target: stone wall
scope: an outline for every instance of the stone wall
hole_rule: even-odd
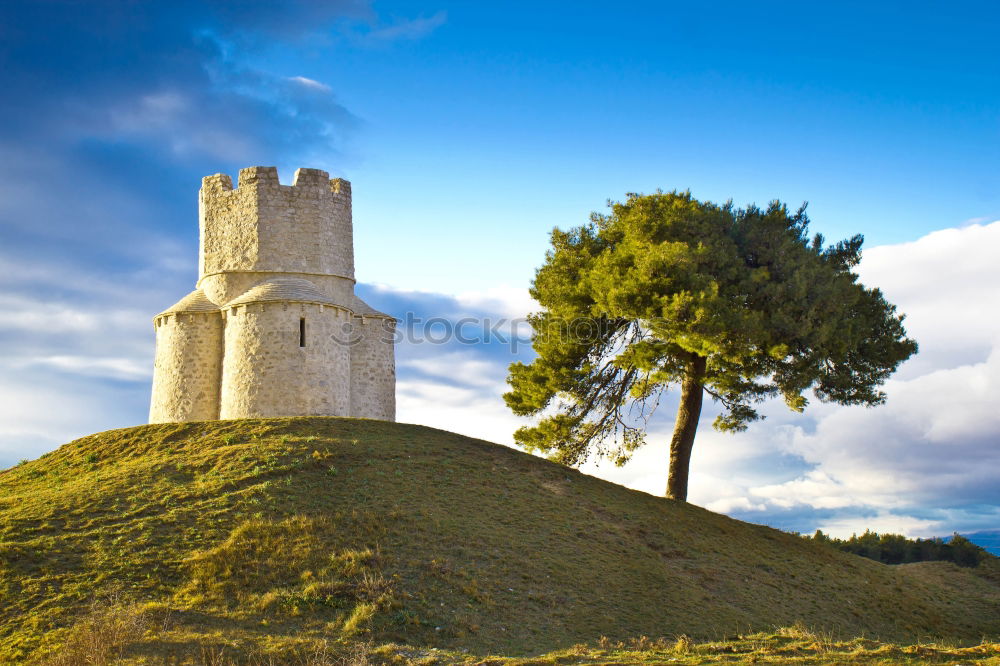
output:
[[[220,312],[205,312],[166,314],[157,317],[155,322],[156,344],[152,396],[149,419],[150,423],[214,420],[219,418],[219,382],[221,374],[223,351],[223,322]]]
[[[318,304],[269,302],[235,306],[225,310],[225,354],[223,362],[220,418],[321,415],[348,416],[350,411],[350,356],[348,347],[338,343],[341,332],[352,315],[342,308]],[[304,319],[305,345],[300,347],[300,326]]]
[[[355,317],[352,322],[351,369],[351,416],[391,421],[395,420],[395,375],[394,346],[395,320],[378,317]]]

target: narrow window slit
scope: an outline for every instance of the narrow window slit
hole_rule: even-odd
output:
[[[306,347],[306,327],[305,318],[301,317],[299,324],[299,347]]]

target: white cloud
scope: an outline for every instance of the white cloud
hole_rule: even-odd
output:
[[[1,294],[0,299],[0,331],[18,331],[40,337],[56,334],[85,334],[105,330],[126,330],[132,332],[151,326],[152,313],[144,310],[127,308],[115,308],[109,303],[96,303],[74,304],[16,294]]]
[[[148,389],[131,383],[124,386],[103,383],[96,379],[55,373],[29,372],[9,373],[0,367],[0,469],[7,467],[22,459],[31,459],[78,437],[116,427],[135,425],[136,414],[143,414],[148,407]]]
[[[996,408],[1000,387],[1000,274],[993,250],[1000,241],[1000,222],[935,232],[910,243],[875,248],[867,252],[859,270],[863,283],[878,287],[907,314],[907,330],[921,345],[921,352],[886,384],[887,404],[873,409],[814,404],[803,417],[788,419],[778,428],[767,422],[750,427],[755,438],[785,431],[781,449],[811,466],[808,471],[776,483],[751,483],[732,488],[726,495],[698,494],[714,507],[728,507],[765,519],[771,510],[835,510],[839,517],[820,521],[822,529],[845,534],[870,528],[924,535],[946,533],[967,523],[981,529],[977,507],[1000,504],[1000,411]],[[764,449],[760,458],[748,464],[764,468],[775,457]],[[754,506],[739,508],[745,497]],[[935,518],[919,517],[933,509]],[[704,440],[705,422],[698,439]]]
[[[1000,338],[1000,291],[997,287],[999,272],[995,249],[1000,246],[1000,221],[984,225],[978,224],[934,232],[909,243],[876,247],[865,251],[859,272],[863,283],[879,287],[907,316],[906,327],[921,345],[920,353],[903,367],[899,376],[910,377],[936,370],[984,360]]]
[[[855,517],[821,520],[816,527],[828,535],[838,538],[848,538],[855,534],[860,534],[867,530],[879,533],[903,534],[915,538],[925,538],[947,536],[941,533],[941,521],[923,519],[881,512],[874,515],[865,516],[861,521]]]
[[[637,490],[654,495],[663,495],[666,487],[667,453],[664,436],[652,432],[648,440],[650,444],[636,451],[629,463],[621,468],[606,460],[591,460],[580,467],[582,472]]]
[[[442,10],[429,17],[421,17],[414,19],[400,20],[385,26],[374,29],[364,35],[366,39],[375,41],[384,42],[403,40],[416,40],[426,36],[445,23],[447,19],[447,13]]]
[[[506,408],[497,391],[484,391],[477,387],[459,386],[447,383],[423,380],[412,380],[400,379],[397,383],[397,421],[422,424],[510,446],[516,419]]]
[[[540,310],[538,303],[530,295],[527,289],[503,285],[484,290],[460,292],[456,295],[456,299],[462,304],[474,310],[485,310],[498,313],[510,319],[524,319],[528,314]]]
[[[302,76],[294,76],[292,77],[288,77],[288,80],[304,87],[319,91],[328,93],[332,91],[331,87],[321,82]]]
[[[805,504],[818,509],[838,509],[848,507],[855,503],[854,499],[844,492],[842,484],[820,469],[813,469],[803,476],[781,484],[751,488],[751,496],[769,501],[757,507],[771,505],[782,508],[790,508],[800,504]]]
[[[4,469],[13,465],[22,460],[32,460],[66,442],[68,438],[55,435],[50,431],[44,432],[37,432],[20,430],[0,429],[0,469]]]
[[[164,90],[151,93],[141,94],[137,98],[110,110],[110,121],[115,131],[122,132],[145,132],[170,128],[178,123],[192,109],[193,103],[185,94],[172,90]]]
[[[41,366],[52,368],[60,371],[87,376],[126,380],[146,380],[152,378],[152,366],[147,359],[140,359],[116,357],[96,357],[61,355],[20,359],[13,366],[23,369]]]
[[[752,511],[757,512],[767,510],[767,505],[762,502],[754,502],[750,498],[736,495],[732,495],[728,497],[710,502],[705,505],[706,509],[719,513],[727,514],[739,511],[742,512],[748,512]]]
[[[888,404],[875,409],[839,408],[822,417],[813,434],[798,433],[790,448],[842,483],[843,494],[857,502],[875,505],[904,504],[941,498],[953,502],[1000,502],[1000,412],[996,408],[996,395],[1000,394],[1000,352],[999,348],[983,363],[935,371],[904,381],[893,381],[887,386]]]
[[[92,310],[76,308],[62,304],[41,303],[25,297],[0,295],[0,330],[15,330],[37,332],[71,332],[94,331],[100,326],[101,314]]]
[[[0,256],[0,267],[14,269],[0,278],[4,293],[0,294],[0,441],[0,469],[21,459],[34,457],[69,440],[89,433],[143,422],[147,413],[153,349],[151,317],[159,304],[170,304],[162,292],[166,274],[148,275],[142,272],[125,275],[116,284],[108,276],[56,264],[25,267],[19,260]]]
[[[473,352],[448,352],[435,356],[410,359],[398,364],[404,368],[412,368],[426,375],[450,382],[462,382],[472,387],[484,388],[494,391],[505,390],[503,381],[496,379],[504,376],[507,367],[477,358]]]

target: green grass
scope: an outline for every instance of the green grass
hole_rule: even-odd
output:
[[[886,566],[766,527],[750,525],[696,507],[626,489],[501,446],[421,426],[336,418],[297,418],[154,425],[98,433],[0,473],[0,663],[59,653],[55,648],[93,634],[94,601],[110,598],[146,623],[130,637],[126,654],[135,662],[163,663],[164,656],[219,654],[248,659],[255,654],[304,654],[321,646],[404,645],[385,659],[466,659],[462,654],[549,655],[537,663],[568,663],[557,652],[585,642],[593,659],[619,664],[637,651],[613,646],[637,636],[668,637],[642,649],[673,651],[661,661],[703,659],[701,653],[673,654],[677,636],[711,642],[801,623],[834,643],[864,634],[875,640],[909,643],[942,639],[968,646],[1000,634],[1000,577],[994,563],[968,570],[944,562]],[[751,653],[725,652],[744,660]]]

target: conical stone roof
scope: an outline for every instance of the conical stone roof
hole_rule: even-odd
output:
[[[389,319],[394,319],[396,318],[383,312],[377,311],[360,298],[355,295],[354,298],[353,312],[357,315],[367,317],[377,317]]]
[[[299,278],[274,278],[253,287],[240,296],[228,302],[224,307],[254,303],[269,302],[298,302],[313,303],[345,307],[326,295],[313,283],[307,280]]]
[[[183,313],[219,312],[220,308],[214,303],[199,289],[195,289],[175,304],[161,312],[156,316]]]

